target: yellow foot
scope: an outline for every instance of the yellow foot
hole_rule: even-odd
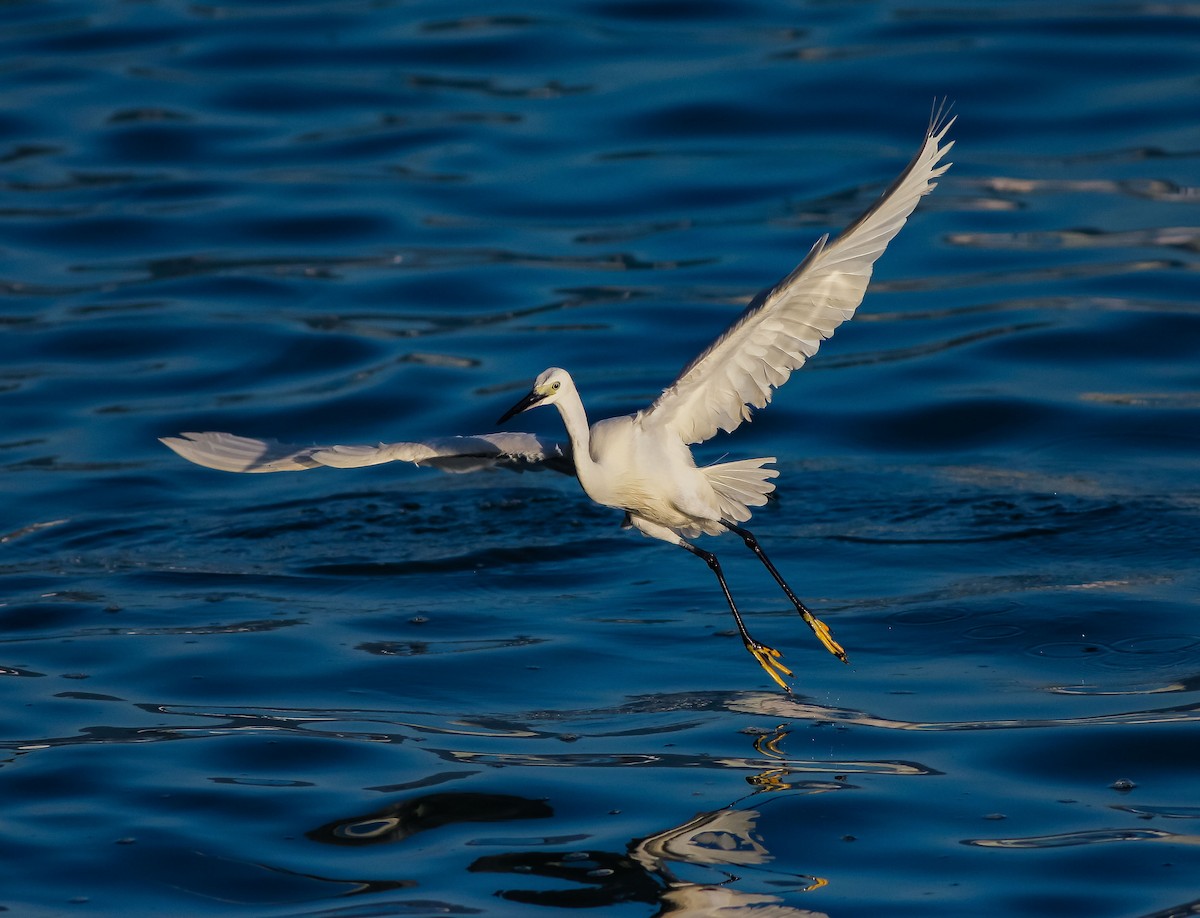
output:
[[[781,654],[778,650],[750,639],[746,644],[747,648],[767,674],[782,688],[787,692],[791,692],[790,688],[780,675],[793,676],[793,672],[786,666],[780,662]]]
[[[832,636],[830,629],[820,620],[810,614],[803,615],[804,619],[827,650],[848,665],[848,659],[846,653],[842,647]]]

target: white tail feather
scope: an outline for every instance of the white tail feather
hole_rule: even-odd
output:
[[[703,471],[718,497],[721,519],[737,523],[748,521],[751,516],[750,507],[763,506],[776,486],[769,480],[779,476],[777,469],[764,467],[776,461],[775,456],[735,461],[703,467]]]

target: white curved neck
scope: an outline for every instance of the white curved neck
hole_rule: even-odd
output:
[[[590,428],[582,401],[576,388],[572,384],[566,387],[554,404],[563,420],[572,448],[574,462],[577,470],[594,465],[590,451]]]

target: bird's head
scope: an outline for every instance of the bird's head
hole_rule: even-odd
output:
[[[519,401],[502,416],[497,423],[501,425],[514,416],[531,408],[556,402],[563,393],[572,386],[571,376],[564,370],[555,366],[542,372],[537,378],[530,392]]]

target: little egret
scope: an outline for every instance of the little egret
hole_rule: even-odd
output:
[[[563,446],[529,434],[509,432],[372,446],[299,447],[223,433],[188,433],[161,441],[181,456],[205,467],[238,472],[296,471],[319,466],[350,468],[400,460],[459,472],[499,465],[518,469],[542,466],[575,474],[588,497],[599,504],[625,512],[625,525],[682,548],[703,559],[715,574],[745,646],[769,676],[786,691],[792,671],[781,662],[781,652],[752,638],[736,605],[716,556],[687,540],[701,535],[736,534],[761,562],[826,649],[846,663],[848,656],[829,630],[797,597],[744,524],[775,488],[774,456],[697,466],[689,447],[713,437],[720,429],[729,433],[770,401],[773,389],[783,384],[860,305],[877,259],[950,164],[942,162],[954,142],[943,142],[954,120],[937,113],[932,119],[918,153],[880,198],[833,241],[823,235],[793,272],[753,299],[738,318],[647,408],[635,414],[602,420],[590,425],[573,378],[562,368],[549,368],[538,376],[531,391],[499,419],[500,425],[527,409],[553,404],[564,422],[569,443]]]

